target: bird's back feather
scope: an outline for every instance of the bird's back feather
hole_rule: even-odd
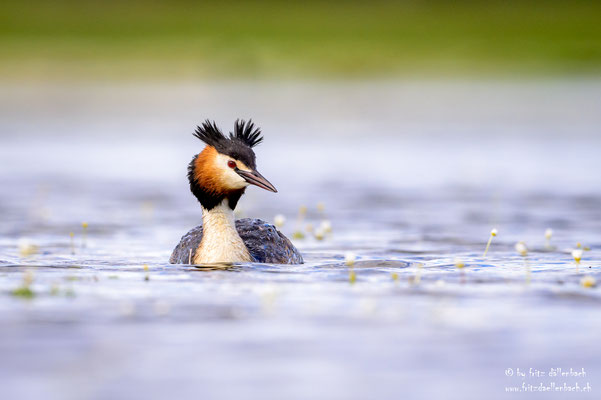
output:
[[[289,239],[280,232],[272,225],[259,219],[254,219],[246,218],[235,221],[237,231],[255,261],[261,263],[294,264],[298,264],[303,263],[303,259],[300,253],[290,241]],[[194,228],[184,235],[179,243],[174,250],[170,259],[170,263],[175,264],[190,264],[193,259],[202,239],[203,231],[202,225]]]

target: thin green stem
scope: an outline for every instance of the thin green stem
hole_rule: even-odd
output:
[[[483,257],[486,257],[488,251],[492,241],[493,237],[493,236],[492,234],[489,238],[488,242],[487,243],[485,251]]]

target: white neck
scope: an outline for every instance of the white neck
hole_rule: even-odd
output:
[[[227,198],[218,205],[210,210],[203,208],[203,237],[193,260],[195,264],[214,263],[227,263],[253,261],[244,243],[236,230],[233,210],[229,207]]]

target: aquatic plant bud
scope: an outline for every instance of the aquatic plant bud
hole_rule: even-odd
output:
[[[423,266],[423,264],[421,263],[417,263],[416,266],[417,270],[416,274],[413,278],[413,284],[419,284],[421,281],[421,270]]]
[[[528,249],[526,245],[523,241],[519,241],[521,242],[516,243],[515,248],[516,251],[523,257],[524,265],[526,269],[526,284],[529,284],[531,280],[531,269],[526,257],[528,254]]]
[[[307,212],[307,207],[303,205],[302,204],[299,208],[299,212],[296,223],[296,229],[292,236],[293,236],[293,239],[298,239],[298,240],[306,238],[305,237],[305,235],[302,230],[302,227],[305,216]]]
[[[553,230],[551,228],[547,228],[544,234],[546,242],[545,246],[548,250],[552,250],[554,248],[551,244],[551,238],[553,234]]]
[[[457,258],[454,260],[454,264],[456,268],[461,269],[465,267],[465,263],[461,260]]]
[[[303,232],[299,230],[298,230],[294,232],[292,236],[294,240],[295,239],[300,240],[305,238],[305,236]]]
[[[314,235],[317,240],[323,240],[325,236],[325,233],[323,229],[320,228],[316,230]]]
[[[72,232],[69,233],[70,238],[70,242],[71,254],[74,255],[75,253],[74,233]]]
[[[33,282],[34,276],[32,271],[26,270],[23,275],[23,285],[13,290],[12,293],[13,296],[20,297],[28,299],[35,297],[35,293],[33,291],[30,287]]]
[[[23,285],[25,286],[29,286],[33,283],[34,277],[34,275],[32,271],[30,270],[26,270],[23,275]]]
[[[26,238],[22,238],[20,239],[19,239],[17,244],[19,252],[22,258],[23,257],[27,257],[35,254],[39,251],[39,247],[32,242],[32,241]]]
[[[491,231],[490,236],[487,243],[483,257],[486,257],[488,251],[492,241],[493,237],[497,236],[498,231],[496,230],[498,229],[494,228]]]
[[[521,241],[517,243],[516,242],[515,249],[521,256],[526,257],[528,253],[528,250],[526,244],[522,241]]]
[[[320,225],[320,227],[324,232],[329,233],[332,231],[332,226],[330,221],[328,220],[323,220]]]
[[[581,279],[580,284],[585,288],[591,288],[596,287],[596,281],[594,277],[590,276],[586,276]]]
[[[86,222],[82,222],[83,234],[82,247],[85,248],[87,247],[87,233],[88,223]]]
[[[349,273],[349,282],[352,284],[356,282],[356,275],[355,271],[351,270]]]
[[[276,227],[281,228],[283,227],[286,221],[286,220],[285,216],[281,214],[277,214],[274,218],[274,223]]]
[[[149,274],[149,266],[146,264],[144,264],[143,267],[143,269],[145,272],[144,280],[147,281],[151,280],[150,279]]]
[[[347,252],[346,251],[344,261],[345,259],[345,264],[348,266],[353,266],[355,262],[356,258],[356,257],[355,253],[351,252]]]
[[[571,254],[574,259],[576,263],[580,263],[583,254],[583,250],[581,249],[575,249],[573,250],[572,250]]]

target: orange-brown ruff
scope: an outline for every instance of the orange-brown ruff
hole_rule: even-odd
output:
[[[171,263],[197,264],[247,262],[282,263],[303,263],[302,256],[287,238],[272,225],[257,219],[249,219],[235,220],[233,211],[247,186],[251,184],[276,193],[276,188],[256,170],[255,155],[252,148],[263,140],[259,131],[252,122],[236,121],[234,132],[227,139],[215,125],[207,120],[194,134],[208,145],[190,162],[188,175],[191,190],[201,204],[203,224],[193,229],[184,236],[174,250],[170,259]]]
[[[211,146],[206,146],[205,148],[196,158],[194,162],[195,165],[194,170],[194,178],[205,188],[214,192],[217,192],[223,189],[219,183],[218,174],[215,167],[212,163],[217,156],[217,152],[215,148]]]
[[[211,146],[206,146],[205,149],[196,158],[194,162],[194,177],[200,186],[209,192],[214,194],[229,193],[232,191],[225,187],[222,181],[220,171],[217,170],[214,162],[218,154],[216,149]]]

